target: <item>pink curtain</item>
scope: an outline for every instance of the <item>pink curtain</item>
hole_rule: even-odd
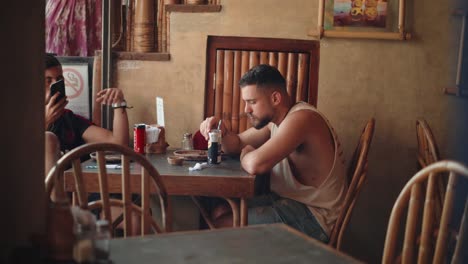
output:
[[[59,56],[94,56],[95,51],[101,49],[102,10],[102,0],[48,0],[46,6],[46,52],[57,54]]]

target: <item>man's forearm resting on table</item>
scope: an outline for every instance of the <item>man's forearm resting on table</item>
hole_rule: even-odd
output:
[[[270,170],[271,169],[267,163],[261,161],[258,156],[256,149],[251,146],[247,146],[243,148],[243,149],[240,156],[241,165],[244,170],[251,174],[262,174]]]

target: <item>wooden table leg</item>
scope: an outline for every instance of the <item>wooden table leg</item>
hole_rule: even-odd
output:
[[[78,203],[77,195],[76,192],[72,192],[72,205],[75,206],[79,206]]]
[[[238,227],[240,224],[240,216],[239,207],[237,203],[237,202],[229,198],[223,198],[227,201],[231,208],[233,217],[233,227]]]
[[[242,227],[247,226],[248,222],[248,217],[247,202],[245,198],[241,198],[240,201],[240,227]]]

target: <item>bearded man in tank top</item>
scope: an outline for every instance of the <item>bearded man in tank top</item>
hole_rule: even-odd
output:
[[[344,163],[339,141],[329,121],[314,107],[304,102],[293,104],[287,92],[285,79],[277,69],[268,65],[258,65],[247,72],[239,82],[242,98],[245,102],[245,112],[254,126],[239,134],[227,131],[226,126],[222,122],[222,148],[226,154],[240,154],[241,164],[244,170],[251,174],[270,173],[270,194],[256,197],[248,200],[248,225],[282,222],[324,242],[328,241],[331,231],[340,211],[347,189]],[[226,206],[219,206],[212,211],[212,216],[216,226],[232,226],[232,219]],[[206,139],[210,130],[216,128],[219,120],[215,117],[209,117],[200,124],[200,131]]]

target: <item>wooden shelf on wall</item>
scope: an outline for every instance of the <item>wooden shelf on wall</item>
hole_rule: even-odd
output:
[[[219,5],[197,5],[177,4],[171,4],[165,6],[167,12],[175,12],[194,13],[215,12],[220,12],[223,6]]]
[[[154,61],[170,61],[170,54],[167,52],[153,52],[145,53],[139,52],[117,51],[113,51],[113,58],[120,60],[131,60]],[[165,12],[170,13],[170,12],[193,13],[209,13],[220,12],[223,6],[219,5],[208,4],[200,5],[177,4],[170,4],[165,6]],[[166,30],[165,34],[169,34],[169,30],[168,26],[169,22],[169,17],[163,18],[163,20],[166,25],[165,31]],[[164,51],[168,50],[168,43],[165,42],[166,48],[162,49]],[[157,44],[164,46],[162,42]],[[168,41],[168,37],[166,37],[166,41]]]
[[[170,59],[170,54],[168,53],[151,52],[147,53],[137,52],[113,52],[113,56],[115,56],[114,58],[118,59],[119,60],[133,60],[152,61],[169,61]]]

